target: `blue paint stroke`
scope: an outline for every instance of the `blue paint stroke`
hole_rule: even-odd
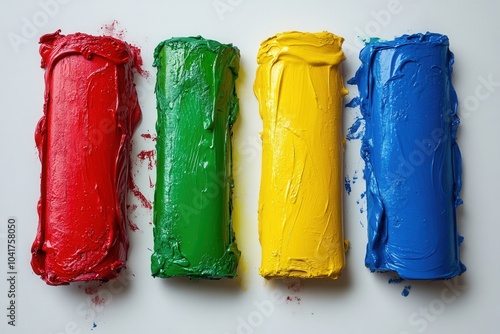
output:
[[[458,100],[451,81],[454,56],[449,49],[448,36],[434,33],[403,35],[391,41],[369,40],[360,53],[361,65],[356,74],[349,82],[358,86],[362,116],[365,123],[362,140],[361,155],[365,162],[364,177],[366,181],[368,243],[365,264],[372,271],[395,271],[403,278],[431,280],[451,278],[464,272],[466,268],[460,261],[460,244],[462,240],[457,231],[456,207],[462,203],[459,195],[461,187],[461,157],[456,138],[459,121],[457,110]]]
[[[363,136],[364,132],[364,127],[361,126],[364,121],[362,118],[356,117],[355,121],[354,122],[348,129],[346,136],[346,140],[351,141],[349,140],[359,139]]]
[[[347,175],[344,179],[344,186],[346,191],[349,196],[352,190],[349,177]]]
[[[360,97],[355,97],[344,106],[347,108],[354,108],[358,107],[361,103],[361,101]],[[349,79],[348,84],[350,81]]]

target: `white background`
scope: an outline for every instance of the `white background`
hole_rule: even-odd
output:
[[[500,93],[500,73],[498,41],[500,4],[497,0],[481,1],[286,1],[214,0],[196,1],[115,1],[44,0],[39,1],[8,1],[0,13],[1,65],[0,198],[0,327],[1,333],[275,333],[497,333],[500,323],[498,311],[500,267],[500,217],[497,191],[500,187],[498,141]],[[460,251],[468,271],[458,280],[447,282],[407,282],[388,285],[389,274],[372,274],[363,266],[366,238],[366,203],[359,198],[365,187],[362,178],[358,179],[350,196],[345,196],[345,234],[352,242],[343,276],[338,281],[322,280],[267,282],[258,275],[260,252],[257,231],[257,206],[260,175],[260,122],[257,103],[252,91],[258,47],[261,41],[276,33],[289,30],[314,31],[326,30],[344,37],[347,59],[344,63],[344,78],[349,79],[358,67],[359,35],[392,38],[401,34],[431,31],[447,34],[456,57],[453,81],[459,97],[461,123],[458,140],[463,156],[463,205],[458,212],[460,233],[466,238]],[[156,74],[151,66],[154,47],[161,41],[174,36],[200,35],[239,46],[242,56],[238,92],[241,102],[241,114],[235,130],[235,225],[237,240],[243,255],[238,279],[194,282],[186,279],[154,279],[150,276],[149,261],[152,245],[151,211],[139,207],[131,217],[141,230],[129,232],[130,242],[128,279],[101,286],[97,294],[87,295],[82,284],[59,287],[48,287],[30,268],[30,248],[36,232],[40,166],[33,138],[35,126],[42,113],[44,85],[38,50],[38,36],[60,29],[65,33],[82,32],[99,35],[103,33],[101,26],[117,20],[125,40],[140,47],[149,79],[136,76],[143,119],[134,137],[134,177],[148,199],[154,198],[147,178],[155,175],[135,157],[140,150],[153,149],[155,144],[140,137],[144,133],[154,133],[156,113],[153,89]],[[8,215],[18,217],[18,272],[17,327],[7,326],[6,227]],[[356,173],[360,177],[363,165],[359,155],[359,140],[346,143],[345,173],[351,178]],[[344,131],[360,110],[345,108]],[[400,294],[406,284],[413,286],[407,298]],[[96,295],[106,299],[102,306],[91,301]],[[13,45],[8,36],[22,38],[22,44]],[[345,102],[357,94],[356,87],[346,86],[351,92]],[[45,2],[57,3],[47,10]],[[130,195],[130,203],[140,203]]]

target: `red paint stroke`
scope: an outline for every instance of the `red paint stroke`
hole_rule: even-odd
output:
[[[148,161],[148,169],[151,170],[153,169],[153,163],[155,156],[155,151],[153,150],[143,150],[137,155],[139,159],[143,161],[147,159]]]
[[[154,185],[151,179],[151,177],[149,177],[150,188],[154,188]]]
[[[139,189],[137,185],[135,183],[131,174],[129,177],[129,189],[131,190],[135,197],[139,199],[143,207],[147,208],[148,209],[152,209],[152,205],[151,203]]]
[[[130,139],[141,117],[141,113],[133,79],[133,68],[140,66],[134,61],[140,56],[126,43],[112,37],[98,37],[80,33],[63,36],[59,31],[40,37],[41,66],[45,69],[45,93],[44,114],[37,126],[35,138],[42,166],[41,179],[41,195],[38,205],[39,223],[37,235],[32,247],[32,269],[50,285],[68,284],[75,281],[109,280],[118,276],[126,261],[128,248],[126,204],[129,169]]]
[[[146,133],[145,134],[141,134],[141,138],[142,137],[145,139],[151,139],[152,141],[156,141],[157,139],[157,137],[155,136],[150,135],[152,134]]]
[[[134,223],[130,221],[129,222],[129,226],[130,230],[134,232],[138,230],[140,230],[138,226]]]

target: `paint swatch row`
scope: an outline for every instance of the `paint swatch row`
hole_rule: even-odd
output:
[[[36,142],[42,164],[38,233],[32,247],[32,267],[48,284],[57,285],[78,281],[114,279],[125,266],[128,249],[126,200],[130,179],[130,139],[141,117],[134,81],[134,68],[140,71],[141,60],[138,49],[112,37],[97,37],[79,33],[65,36],[58,31],[39,39],[46,86],[44,112],[36,130]],[[458,125],[457,98],[451,82],[453,58],[447,36],[431,33],[402,36],[391,41],[369,40],[360,54],[362,65],[349,83],[357,84],[360,95],[352,104],[360,103],[364,126],[361,154],[365,162],[366,195],[368,207],[368,242],[365,262],[370,271],[393,271],[407,279],[447,279],[462,273],[466,269],[460,261],[459,248],[462,239],[457,232],[456,207],[460,204],[461,156],[455,140]],[[262,170],[258,216],[262,259],[260,273],[263,277],[338,278],[344,267],[348,242],[344,239],[342,210],[344,137],[342,133],[343,96],[347,95],[340,66],[345,59],[341,47],[343,39],[328,32],[314,33],[288,32],[273,36],[261,43],[254,89],[263,123],[262,140]],[[151,258],[151,274],[156,277],[186,276],[193,279],[216,279],[235,276],[240,256],[232,226],[232,130],[239,108],[235,85],[238,76],[240,55],[236,47],[197,37],[169,39],[159,44],[155,51],[157,116],[156,131],[157,179],[154,198],[154,251]]]

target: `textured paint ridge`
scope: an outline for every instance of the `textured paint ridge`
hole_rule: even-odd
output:
[[[108,280],[116,277],[125,265],[128,249],[126,200],[128,189],[130,138],[141,117],[141,113],[133,80],[133,68],[139,66],[140,61],[139,50],[124,42],[111,37],[97,37],[79,33],[64,36],[57,32],[40,37],[40,53],[42,57],[42,66],[45,70],[45,95],[44,114],[37,126],[35,138],[42,166],[41,179],[41,195],[38,205],[39,222],[37,235],[32,247],[32,269],[50,285],[66,284],[75,281]]]
[[[457,97],[451,81],[454,56],[450,50],[447,36],[434,33],[402,35],[391,42],[371,39],[360,53],[362,64],[351,82],[358,85],[361,101],[361,111],[366,123],[366,130],[362,140],[361,153],[366,164],[364,174],[367,184],[368,224],[368,242],[365,263],[373,271],[396,271],[403,279],[448,279],[462,273],[466,267],[460,262],[459,249],[462,238],[457,232],[456,209],[462,202],[459,196],[461,185],[461,157],[456,138],[459,121],[457,113]]]
[[[254,89],[255,95],[259,101],[260,115],[263,121],[262,142],[262,174],[259,203],[259,235],[262,248],[262,261],[259,273],[264,277],[337,278],[343,269],[347,244],[344,240],[342,223],[343,161],[342,104],[347,91],[344,87],[341,67],[341,63],[345,58],[341,48],[344,39],[327,32],[313,33],[287,32],[273,36],[262,43],[258,55],[258,66]]]
[[[156,88],[158,119],[156,124],[157,136],[157,177],[154,207],[154,252],[151,258],[152,276],[161,277],[186,276],[193,279],[217,279],[225,277],[235,277],[240,254],[236,244],[232,223],[232,128],[236,120],[239,106],[234,83],[238,75],[240,55],[236,47],[199,37],[175,38],[160,43],[156,49],[154,66],[158,68]]]

